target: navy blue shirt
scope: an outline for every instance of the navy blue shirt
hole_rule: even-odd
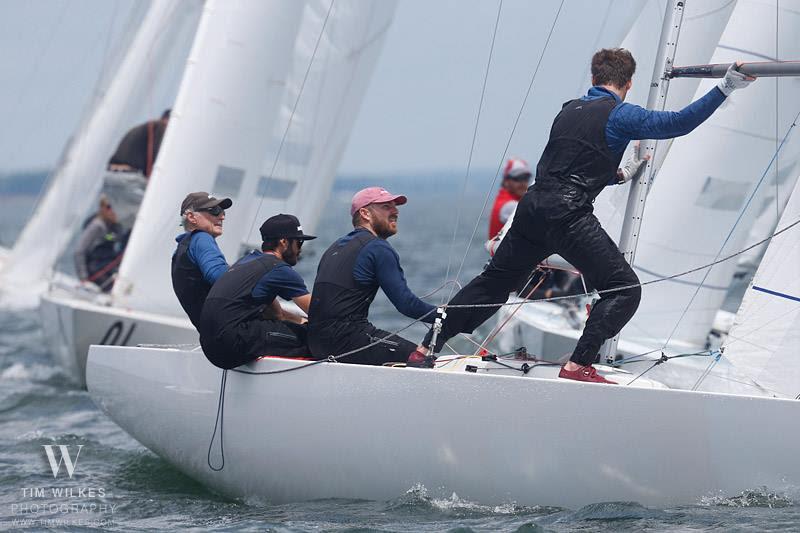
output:
[[[289,264],[282,262],[276,266],[270,271],[260,278],[251,292],[251,295],[258,303],[269,304],[278,296],[286,300],[290,300],[297,297],[310,294],[301,276],[296,272],[292,268]],[[240,259],[238,263],[247,263],[263,255],[262,251],[254,250],[252,252]]]
[[[356,260],[353,271],[354,278],[357,283],[370,286],[379,286],[399,312],[408,317],[416,319],[428,314],[422,321],[432,323],[435,319],[435,313],[430,312],[436,308],[421,300],[409,289],[400,264],[398,254],[386,240],[378,238],[370,241],[362,248]],[[367,230],[363,228],[356,228],[340,241],[345,242],[357,232]]]
[[[190,260],[198,267],[202,274],[205,281],[213,285],[220,276],[228,270],[229,266],[226,261],[213,236],[203,231],[196,232],[189,246],[187,254]],[[177,236],[175,240],[179,243],[190,235],[190,232],[186,232]]]
[[[610,113],[606,127],[606,141],[610,150],[616,153],[622,153],[631,140],[646,139],[666,139],[686,135],[711,116],[716,109],[724,102],[726,96],[715,86],[708,93],[679,111],[659,111],[647,110],[639,106],[621,101],[617,95],[603,87],[593,86],[581,100],[591,100],[611,96],[618,103]]]

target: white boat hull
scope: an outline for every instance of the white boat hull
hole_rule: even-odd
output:
[[[198,334],[188,320],[147,313],[137,312],[99,303],[79,297],[72,291],[64,289],[54,289],[42,295],[39,309],[46,343],[50,351],[72,380],[85,387],[85,374],[88,349],[91,344],[133,346],[150,343],[167,344],[198,344]]]
[[[419,483],[431,490],[487,504],[551,505],[573,507],[601,501],[633,501],[656,506],[690,503],[709,495],[738,495],[741,491],[764,486],[776,490],[800,484],[798,449],[800,401],[580,383],[563,380],[325,363],[293,372],[271,375],[228,374],[224,408],[224,470],[211,471],[206,461],[219,399],[221,371],[208,363],[201,353],[164,349],[94,346],[90,350],[87,378],[89,391],[95,403],[134,438],[190,476],[228,496],[263,499],[275,503],[323,498],[393,499]],[[246,367],[258,371],[290,368],[306,363],[281,359],[262,359]],[[219,433],[211,458],[219,466]]]

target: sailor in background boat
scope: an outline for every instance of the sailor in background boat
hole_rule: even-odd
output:
[[[269,218],[261,225],[262,251],[255,250],[241,259],[219,278],[209,293],[202,311],[199,328],[201,345],[206,356],[214,365],[224,369],[234,368],[265,355],[294,356],[310,356],[304,317],[282,309],[276,297],[291,300],[304,312],[308,312],[311,297],[302,278],[292,268],[300,258],[303,243],[317,237],[304,234],[299,220],[294,215],[280,214]]]
[[[193,325],[198,328],[201,312],[207,296],[212,286],[223,273],[227,271],[229,266],[222,252],[216,242],[216,238],[222,235],[226,209],[232,207],[232,201],[228,198],[219,199],[208,193],[200,191],[187,194],[180,207],[181,223],[185,231],[176,237],[177,247],[171,261],[171,272],[173,289],[182,307],[189,317]]]
[[[114,154],[109,161],[108,169],[114,171],[139,172],[149,178],[169,121],[171,110],[167,108],[158,120],[152,120],[137,126],[128,131],[119,144]]]
[[[376,365],[392,362],[406,362],[416,347],[414,343],[373,326],[368,320],[369,308],[380,287],[399,311],[406,316],[431,323],[434,319],[434,307],[420,300],[408,287],[397,253],[386,240],[397,232],[398,206],[408,202],[405,196],[395,195],[380,187],[370,187],[357,192],[352,199],[350,212],[354,230],[333,243],[321,258],[316,276],[309,315],[309,344],[315,357],[322,358],[364,348],[372,343],[376,344],[342,358],[340,362]],[[410,366],[418,366],[415,361],[409,361]]]
[[[510,158],[504,168],[503,179],[491,212],[489,222],[489,240],[497,235],[515,211],[518,203],[527,191],[532,174],[529,164],[525,160],[517,158]]]
[[[117,220],[117,216],[112,205],[106,196],[101,195],[98,212],[86,222],[77,244],[74,254],[74,259],[77,276],[81,281],[83,287],[94,292],[107,292],[111,290],[124,250],[127,238]]]
[[[633,139],[667,139],[687,134],[708,118],[735,89],[745,87],[753,80],[731,66],[723,79],[705,95],[679,112],[652,111],[624,102],[635,70],[635,62],[629,51],[619,48],[598,50],[591,60],[592,86],[585,97],[566,102],[552,124],[549,140],[537,166],[535,183],[520,201],[511,227],[486,269],[453,297],[449,305],[500,304],[507,302],[508,294],[529,274],[531,267],[556,252],[579,270],[598,291],[632,287],[604,294],[594,306],[571,358],[562,368],[559,377],[581,381],[608,383],[592,366],[604,341],[616,335],[635,313],[641,296],[638,278],[614,242],[605,232],[592,212],[592,202],[605,186],[626,181],[618,177],[618,168],[627,145]],[[438,352],[446,341],[459,332],[471,332],[497,311],[497,306],[467,308],[449,308],[435,347],[431,345],[431,332],[424,340],[419,353]]]

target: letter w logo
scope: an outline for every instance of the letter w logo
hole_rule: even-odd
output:
[[[83,445],[78,445],[78,450],[74,463],[69,454],[69,446],[65,445],[57,445],[60,451],[60,457],[57,462],[53,449],[53,445],[41,445],[45,448],[47,456],[54,478],[57,478],[62,462],[64,462],[66,467],[69,478],[71,479],[73,475]]]

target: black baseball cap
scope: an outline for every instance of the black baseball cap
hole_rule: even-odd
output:
[[[232,200],[229,198],[218,199],[209,193],[202,191],[189,193],[182,202],[180,214],[181,216],[189,209],[195,211],[212,208],[218,206],[225,210],[232,206]]]
[[[309,235],[305,235],[302,230],[302,226],[297,217],[287,214],[278,214],[267,219],[260,227],[260,231],[263,241],[285,238],[289,239],[306,240],[316,239],[316,236]]]

